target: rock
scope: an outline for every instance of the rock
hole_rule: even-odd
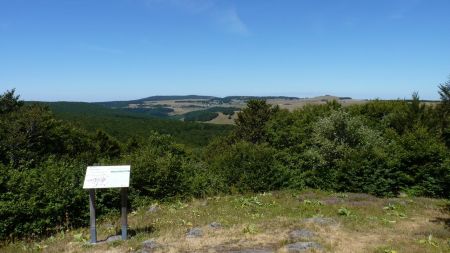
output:
[[[186,233],[186,237],[189,238],[198,238],[203,236],[203,232],[201,228],[196,227],[191,229]]]
[[[369,194],[363,193],[348,193],[348,199],[354,201],[372,201],[377,200],[377,197],[374,196]]]
[[[121,235],[114,235],[116,236],[111,236],[106,239],[106,242],[109,243],[120,240],[122,239]]]
[[[334,205],[341,204],[345,201],[344,200],[336,197],[332,197],[328,198],[324,199],[323,198],[322,203],[329,205]]]
[[[154,213],[160,210],[160,207],[157,205],[152,205],[152,207],[151,205],[147,211],[149,213]]]
[[[220,223],[216,222],[213,222],[209,224],[209,227],[213,229],[218,229],[222,228],[222,225]]]
[[[351,201],[347,203],[347,205],[356,207],[360,207],[373,205],[374,202],[368,201]]]
[[[143,242],[142,245],[141,253],[151,253],[156,249],[161,248],[161,245],[153,239],[150,239]]]
[[[303,220],[306,223],[315,223],[321,225],[333,225],[337,223],[334,219],[325,217],[315,217],[311,218],[307,218]]]
[[[275,251],[266,249],[240,249],[242,250],[236,250],[228,251],[225,253],[275,253]]]
[[[309,239],[313,237],[314,235],[314,233],[313,232],[306,229],[300,229],[298,230],[294,230],[289,233],[289,238],[292,240]]]
[[[288,253],[306,252],[307,251],[313,249],[322,249],[322,246],[319,244],[315,242],[296,242],[298,243],[289,244],[285,246]]]

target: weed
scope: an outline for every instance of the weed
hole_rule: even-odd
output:
[[[432,235],[431,234],[425,239],[423,239],[419,240],[420,245],[421,244],[425,244],[430,245],[434,247],[438,247],[438,245],[436,241],[434,240]]]
[[[338,209],[338,214],[342,216],[348,217],[352,214],[351,211],[344,207],[342,207]]]
[[[308,205],[317,205],[319,206],[324,205],[322,201],[317,200],[313,200],[305,199],[303,202],[303,204]]]
[[[255,197],[251,197],[245,198],[247,197],[241,197],[237,199],[237,201],[240,205],[242,207],[250,207],[259,206],[263,206],[263,204],[259,199],[257,196],[253,196]]]
[[[342,193],[335,193],[337,194],[333,194],[337,197],[343,199],[345,199],[349,197],[348,194]]]
[[[388,205],[383,207],[384,210],[395,210],[397,207],[393,204],[389,203]]]
[[[243,233],[248,234],[253,234],[257,233],[257,230],[255,225],[253,224],[248,224],[244,227],[243,232]]]

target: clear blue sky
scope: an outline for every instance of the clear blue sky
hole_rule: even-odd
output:
[[[406,98],[416,90],[423,99],[437,99],[437,85],[446,81],[450,73],[450,0],[201,0],[0,0],[0,92],[13,88],[26,100],[39,100],[100,101],[133,99],[156,95],[172,95],[195,94],[223,96],[230,95],[266,95],[311,96],[328,94],[358,98]]]

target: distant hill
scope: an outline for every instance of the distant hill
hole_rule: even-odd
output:
[[[123,101],[115,101],[99,102],[95,102],[95,104],[97,104],[108,107],[115,108],[125,107],[129,105],[130,104],[140,104],[145,102],[146,101],[155,101],[176,100],[202,100],[221,99],[216,97],[211,96],[191,95],[170,95],[168,96],[152,96],[145,98],[135,100]]]
[[[348,105],[356,103],[363,103],[366,101],[354,99],[350,97],[342,97],[327,95],[310,98],[302,98],[291,96],[231,96],[221,97],[197,95],[173,95],[169,96],[152,96],[135,100],[96,102],[94,104],[109,108],[165,119],[174,119],[186,121],[207,122],[222,122],[226,124],[234,124],[233,112],[238,112],[246,106],[247,101],[254,99],[258,99],[267,100],[268,103],[279,106],[284,109],[294,110],[308,104],[323,104],[335,100],[343,104]],[[213,120],[221,115],[221,120],[215,121]]]
[[[166,101],[173,100],[177,101],[188,100],[186,101],[193,100],[203,100],[218,101],[222,103],[228,103],[233,100],[247,101],[251,99],[262,99],[266,100],[271,99],[284,99],[288,100],[299,99],[298,97],[278,96],[229,96],[221,98],[221,97],[208,96],[196,95],[172,95],[168,96],[152,96],[140,99],[135,100],[121,101],[116,101],[96,102],[93,104],[98,104],[104,106],[112,108],[117,108],[126,107],[131,104],[141,104],[148,101]]]

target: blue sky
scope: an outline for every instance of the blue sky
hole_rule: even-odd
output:
[[[223,96],[232,95],[281,95],[307,97],[328,94],[358,98],[407,98],[416,90],[423,99],[438,99],[437,86],[447,80],[450,72],[450,0],[205,0],[0,0],[0,92],[13,88],[26,100],[39,100],[100,101],[133,99],[156,95],[172,95],[195,94]]]

